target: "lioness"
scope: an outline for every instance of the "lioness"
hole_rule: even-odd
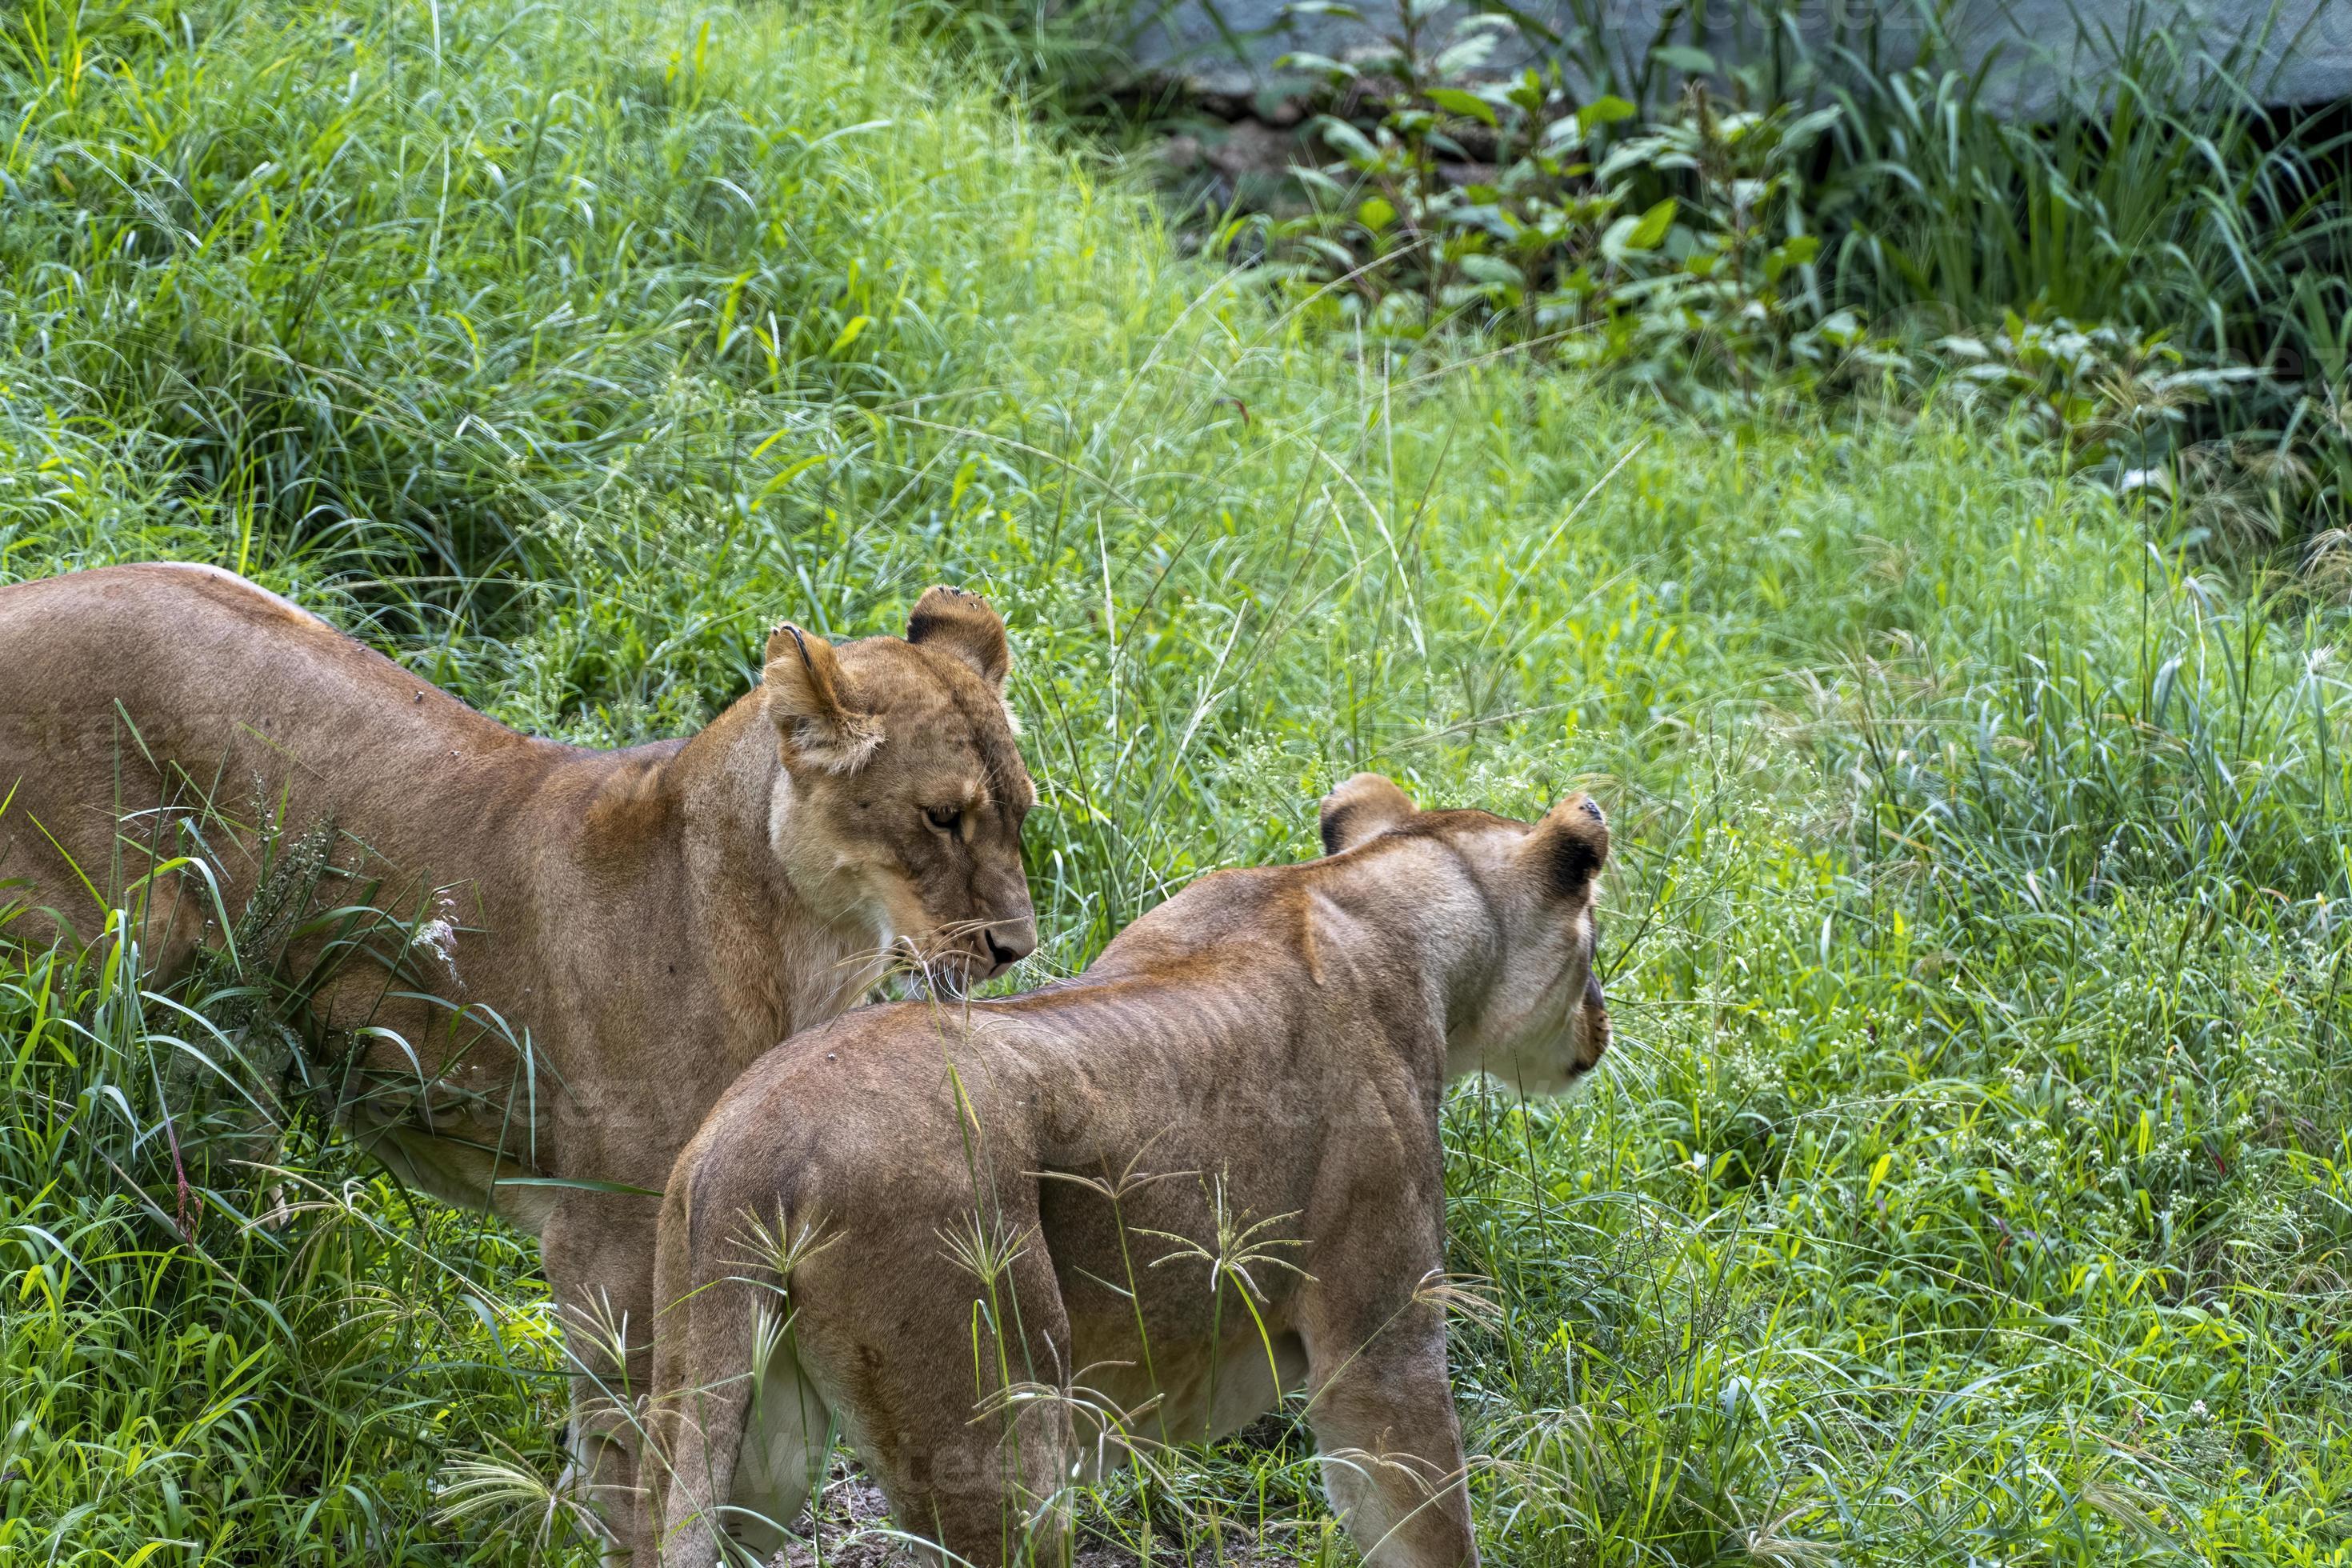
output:
[[[872,987],[895,944],[954,988],[1006,968],[1035,945],[1019,832],[1034,796],[1000,693],[1011,662],[1003,624],[979,597],[934,586],[915,605],[906,636],[832,645],[787,625],[768,638],[763,682],[692,739],[605,753],[519,735],[275,595],[215,568],[148,563],[0,586],[0,879],[17,879],[15,940],[100,935],[107,907],[147,884],[128,932],[167,975],[238,921],[306,831],[321,843],[316,909],[367,900],[421,921],[415,942],[332,969],[310,1005],[383,1088],[351,1109],[359,1134],[396,1173],[447,1201],[487,1207],[536,1235],[576,1356],[574,1447],[611,1518],[628,1519],[633,1444],[623,1402],[645,1385],[604,1353],[624,1331],[640,1350],[646,1340],[655,1203],[609,1187],[655,1188],[724,1086],[779,1037],[835,1016]],[[301,938],[289,967],[303,971],[341,930]],[[182,856],[202,857],[221,886],[215,895]]]
[[[833,1416],[885,1490],[900,1525],[971,1563],[1060,1562],[1057,1494],[1118,1447],[1228,1434],[1302,1386],[1334,1507],[1376,1568],[1453,1568],[1476,1560],[1445,1358],[1440,1094],[1447,1079],[1485,1069],[1530,1091],[1558,1090],[1596,1063],[1610,1036],[1594,968],[1593,881],[1610,850],[1601,812],[1580,794],[1532,826],[1473,810],[1419,811],[1390,780],[1364,773],[1322,802],[1326,859],[1206,876],[1134,923],[1081,976],[1022,996],[955,1007],[904,1004],[860,1011],[770,1051],[721,1100],[677,1161],[659,1220],[653,1436],[671,1479],[649,1477],[637,1568],[713,1563],[730,1530],[763,1552],[801,1507]]]

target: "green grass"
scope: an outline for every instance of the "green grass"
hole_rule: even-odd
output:
[[[1589,783],[1620,825],[1604,942],[1622,1042],[1592,1090],[1558,1106],[1465,1090],[1448,1109],[1455,1264],[1492,1280],[1499,1325],[1463,1324],[1454,1358],[1489,1557],[1499,1563],[2351,1562],[2351,1053],[2339,978],[2351,889],[2339,616],[2198,574],[2174,548],[2186,520],[2123,507],[2012,432],[1930,407],[1702,424],[1473,344],[1392,370],[1176,252],[1134,184],[1063,149],[872,5],[157,3],[30,5],[0,32],[0,567],[10,577],[161,555],[248,571],[516,725],[612,744],[687,730],[751,681],[763,627],[786,613],[841,634],[890,627],[929,581],[984,587],[1013,625],[1016,701],[1044,797],[1030,847],[1046,944],[1028,977],[1069,970],[1171,887],[1210,867],[1308,852],[1314,795],[1358,766],[1384,767],[1427,798],[1523,812]],[[37,1563],[508,1563],[586,1553],[495,1469],[551,1478],[562,1390],[528,1248],[494,1226],[408,1200],[299,1121],[276,1152],[236,1140],[238,1093],[278,1084],[289,1058],[231,974],[172,1006],[123,973],[26,958],[0,973],[0,1554]],[[1186,1457],[1150,1516],[1236,1521],[1310,1562],[1323,1550],[1312,1466],[1293,1433]],[[1088,1508],[1091,1529],[1132,1532],[1148,1507],[1123,1480]]]

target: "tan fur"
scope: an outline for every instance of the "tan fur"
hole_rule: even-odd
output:
[[[0,588],[0,879],[17,879],[10,936],[29,942],[105,936],[107,910],[151,880],[129,931],[166,975],[220,942],[307,830],[332,825],[316,908],[361,902],[426,922],[413,943],[376,942],[398,969],[347,963],[314,1002],[329,1034],[370,1026],[345,1063],[370,1089],[350,1107],[359,1132],[394,1172],[446,1200],[488,1207],[536,1234],[584,1373],[575,1388],[583,1408],[622,1393],[595,1324],[621,1322],[641,1350],[646,1331],[654,1200],[546,1184],[585,1181],[656,1189],[708,1107],[742,1068],[783,1034],[831,1018],[868,992],[897,948],[955,987],[1030,952],[1035,938],[1017,837],[1033,793],[1002,703],[1003,628],[981,600],[939,587],[917,605],[918,642],[879,637],[834,648],[807,632],[778,628],[763,683],[693,739],[603,753],[518,735],[271,594],[210,568],[157,564],[103,569]],[[578,1431],[598,1488],[629,1484],[626,1421],[592,1409]],[[193,870],[156,869],[186,853],[205,858],[221,884],[218,901]],[[321,951],[312,939],[289,954],[298,973]],[[923,815],[935,805],[961,813],[943,830]]]
[[[1592,884],[1609,852],[1599,808],[1575,795],[1532,826],[1475,811],[1418,812],[1390,781],[1362,774],[1325,802],[1326,859],[1205,877],[1130,926],[1081,977],[1003,1002],[871,1007],[796,1037],[761,1058],[714,1108],[672,1173],[659,1227],[654,1443],[672,1476],[650,1486],[637,1568],[711,1563],[730,1531],[763,1552],[799,1510],[834,1418],[887,1493],[898,1523],[975,1563],[1055,1562],[1068,1484],[1130,1448],[1226,1434],[1302,1387],[1333,1500],[1372,1568],[1458,1568],[1475,1560],[1445,1356],[1440,1097],[1447,1078],[1484,1070],[1532,1092],[1557,1091],[1594,1064],[1608,1043],[1607,1011],[1592,970]],[[1226,1262],[1221,1306],[1212,1305],[1211,1257]]]

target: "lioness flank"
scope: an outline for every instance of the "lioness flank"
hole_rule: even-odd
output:
[[[1531,1092],[1558,1091],[1596,1063],[1610,1035],[1594,967],[1593,885],[1610,847],[1600,808],[1573,795],[1532,826],[1473,810],[1421,811],[1388,779],[1364,774],[1322,803],[1325,859],[1206,876],[1134,923],[1080,977],[1001,1002],[877,1006],[794,1038],[765,1056],[727,1093],[678,1159],[660,1216],[651,1483],[637,1568],[712,1563],[734,1539],[764,1553],[800,1510],[835,1418],[887,1494],[900,1526],[971,1563],[1058,1562],[1068,1488],[1124,1448],[1228,1434],[1301,1387],[1333,1504],[1374,1568],[1457,1568],[1476,1559],[1446,1363],[1440,1098],[1448,1079],[1483,1070]]]
[[[1010,662],[1003,624],[980,598],[934,587],[914,606],[906,640],[883,636],[839,646],[786,626],[768,638],[763,683],[693,738],[608,753],[525,738],[275,595],[212,568],[155,564],[102,569],[0,588],[0,879],[12,879],[14,941],[95,940],[119,904],[152,968],[168,974],[254,919],[292,934],[286,972],[320,976],[309,1012],[352,1075],[345,1115],[390,1168],[444,1200],[488,1207],[537,1236],[575,1359],[574,1444],[596,1498],[616,1521],[632,1518],[634,1426],[613,1395],[644,1388],[655,1201],[614,1188],[658,1189],[682,1145],[728,1082],[782,1034],[829,1019],[864,996],[898,948],[950,984],[999,973],[1035,942],[1018,835],[1034,796],[1000,693]],[[298,917],[363,903],[401,917],[384,931],[302,931]],[[319,968],[329,941],[369,957]]]

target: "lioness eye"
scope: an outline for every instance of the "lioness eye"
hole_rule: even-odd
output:
[[[961,807],[955,806],[927,808],[924,814],[930,826],[946,834],[956,831],[962,815]]]

